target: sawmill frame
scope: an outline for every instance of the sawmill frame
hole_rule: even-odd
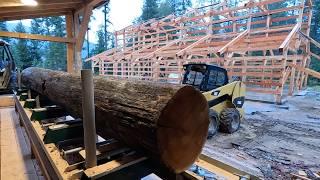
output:
[[[65,16],[66,22],[66,37],[59,37],[47,36],[35,34],[12,32],[0,31],[0,37],[16,38],[37,40],[63,43],[67,43],[67,71],[71,73],[79,73],[82,68],[82,63],[81,54],[83,43],[86,33],[88,29],[88,25],[90,18],[93,9],[101,6],[106,3],[109,3],[109,0],[37,0],[38,6],[28,6],[24,4],[19,0],[1,0],[0,5],[0,21],[6,21],[28,19],[55,16]]]
[[[181,82],[183,75],[183,65],[189,63],[203,63],[216,64],[227,69],[231,80],[234,77],[240,78],[247,86],[247,90],[251,92],[274,95],[276,103],[281,103],[285,87],[289,86],[288,95],[292,95],[295,90],[300,90],[306,87],[309,74],[319,78],[320,73],[308,69],[312,56],[319,60],[319,56],[310,51],[310,43],[320,48],[320,44],[309,36],[312,14],[312,0],[296,0],[295,4],[280,0],[249,0],[237,6],[223,2],[218,4],[190,10],[181,16],[171,15],[157,19],[153,19],[137,25],[132,25],[115,32],[115,48],[106,51],[90,58],[85,61],[92,61],[92,70],[99,69],[99,75],[165,82]],[[287,2],[285,6],[281,5]]]

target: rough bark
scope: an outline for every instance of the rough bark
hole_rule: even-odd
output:
[[[134,148],[144,150],[153,157],[161,161],[167,166],[176,172],[181,172],[194,162],[200,153],[206,139],[209,121],[208,116],[208,108],[206,99],[199,91],[190,86],[181,86],[142,81],[135,81],[120,79],[116,79],[101,77],[95,77],[94,79],[96,122],[97,133],[101,136],[106,138],[111,136],[121,141]],[[27,68],[22,73],[22,81],[24,85],[46,96],[51,100],[67,109],[74,116],[82,118],[81,97],[81,81],[80,76],[74,75],[68,73],[37,68]]]

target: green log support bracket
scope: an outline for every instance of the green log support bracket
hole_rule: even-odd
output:
[[[25,101],[24,108],[27,108],[32,109],[36,107],[36,100],[34,99],[26,99]]]
[[[81,121],[80,123],[74,124],[68,125],[70,124],[60,124],[49,126],[47,130],[43,140],[45,144],[54,143],[56,144],[57,143],[61,141],[66,141],[64,140],[79,138],[83,138],[83,126]]]
[[[27,93],[28,90],[26,89],[18,89],[17,92],[18,97],[19,96],[23,93]]]
[[[32,110],[32,114],[30,119],[33,121],[42,121],[40,120],[55,118],[65,116],[67,115],[64,109],[60,107],[56,106],[48,106],[50,107],[41,108],[37,108]]]
[[[21,93],[19,100],[20,101],[25,101],[28,97],[28,93]]]

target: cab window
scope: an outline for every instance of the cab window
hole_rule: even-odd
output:
[[[201,84],[204,76],[201,72],[191,71],[190,71],[187,76],[186,83],[187,84],[198,86]]]
[[[223,86],[224,85],[226,81],[226,77],[224,72],[219,71],[217,74],[217,85],[219,86]]]
[[[224,72],[223,71],[211,70],[209,74],[207,85],[207,90],[210,90],[215,89],[224,85],[226,81],[226,77]]]

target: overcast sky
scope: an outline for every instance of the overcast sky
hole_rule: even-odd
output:
[[[113,25],[110,30],[114,31],[115,30],[119,30],[129,25],[131,25],[135,18],[139,17],[140,16],[142,12],[143,0],[111,0],[110,3],[110,21],[111,21]],[[96,39],[96,34],[95,34],[98,29],[100,25],[104,25],[104,15],[102,12],[103,7],[102,9],[98,9],[94,10],[93,15],[95,18],[95,20],[92,20],[89,25],[91,30],[90,29],[89,35],[90,41],[95,41]]]
[[[110,3],[110,22],[112,22],[112,27],[110,27],[110,31],[112,32],[115,30],[119,30],[127,26],[131,25],[134,20],[141,15],[142,12],[143,0],[111,0]],[[99,26],[104,25],[104,14],[102,13],[103,7],[102,8],[93,10],[93,14],[94,18],[92,18],[90,23],[89,25],[90,29],[89,34],[90,42],[91,42],[95,43],[97,38],[96,33],[99,28]],[[12,31],[15,26],[19,21],[12,21],[7,25],[11,24],[8,29]],[[29,18],[28,20],[24,20],[22,21],[25,26],[30,27],[31,25],[31,21]]]
[[[127,26],[131,25],[134,20],[141,15],[142,12],[143,0],[110,0],[110,22],[112,22],[112,26],[109,31],[119,30]],[[99,8],[101,9],[95,9],[93,12],[94,19],[93,17],[89,25],[90,29],[89,34],[90,42],[91,42],[95,43],[97,39],[96,34],[96,33],[99,28],[99,26],[104,25],[104,15],[102,12],[103,8]],[[31,20],[23,20],[23,22],[26,26],[30,27],[31,25]],[[195,0],[192,0],[194,8],[195,7],[197,7],[196,2]],[[19,21],[14,21],[13,24],[15,24]]]

